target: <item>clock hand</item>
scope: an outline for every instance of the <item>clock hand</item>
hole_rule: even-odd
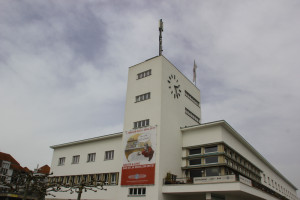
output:
[[[177,89],[178,87],[174,85],[174,87],[176,95],[177,95]]]

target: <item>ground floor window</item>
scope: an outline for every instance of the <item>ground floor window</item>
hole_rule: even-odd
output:
[[[200,170],[191,170],[190,172],[190,176],[191,178],[198,177],[202,177],[202,174],[203,170],[199,169]]]
[[[146,188],[142,187],[144,188],[129,188],[129,192],[128,196],[145,196],[146,194]]]

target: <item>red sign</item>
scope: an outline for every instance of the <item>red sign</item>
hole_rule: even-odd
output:
[[[122,167],[121,185],[139,185],[154,184],[155,176],[155,164],[150,164],[148,165],[142,165],[128,166]]]

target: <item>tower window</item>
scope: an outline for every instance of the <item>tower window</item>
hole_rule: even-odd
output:
[[[144,101],[148,99],[150,99],[150,92],[140,95],[136,96],[136,102]]]
[[[137,79],[139,79],[144,78],[151,75],[151,69],[146,71],[145,71],[137,74]]]
[[[135,122],[134,123],[134,128],[140,128],[144,127],[149,126],[149,119],[145,119],[147,120],[143,120]]]

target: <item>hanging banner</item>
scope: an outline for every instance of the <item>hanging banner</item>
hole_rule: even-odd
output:
[[[146,127],[148,128],[136,129],[125,132],[123,136],[123,147],[124,151],[123,158],[123,163],[121,179],[121,185],[141,185],[154,184],[155,174],[155,162],[156,158],[155,154],[156,148],[156,127]]]

